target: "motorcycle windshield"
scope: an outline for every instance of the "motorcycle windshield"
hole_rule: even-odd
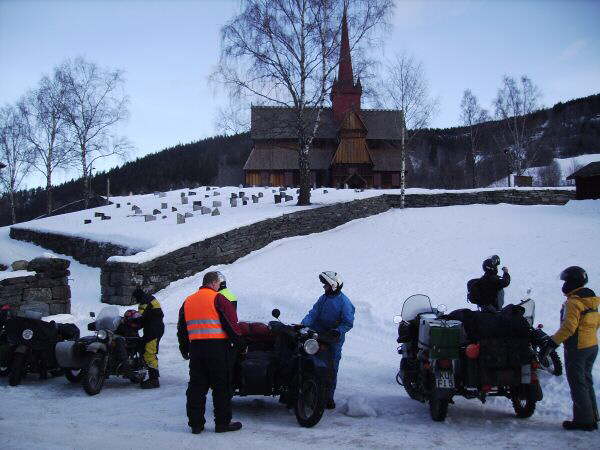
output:
[[[417,294],[409,297],[404,302],[401,314],[402,320],[407,322],[412,320],[416,318],[418,314],[427,313],[434,313],[433,309],[431,305],[430,299],[428,296],[421,294]]]
[[[525,310],[523,317],[529,322],[530,326],[533,326],[535,310],[535,303],[533,299],[527,299],[520,304]]]
[[[119,309],[115,306],[105,306],[100,312],[96,320],[96,330],[104,330],[115,331],[120,324],[121,318],[119,313]]]

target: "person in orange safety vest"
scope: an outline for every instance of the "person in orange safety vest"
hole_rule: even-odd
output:
[[[243,347],[243,339],[239,330],[237,314],[231,302],[219,292],[220,279],[217,272],[208,272],[204,275],[202,287],[198,291],[187,297],[179,311],[178,330],[177,334],[181,353],[184,359],[189,359],[190,378],[186,395],[187,399],[186,406],[188,421],[192,433],[197,434],[203,431],[205,423],[205,407],[207,391],[212,388],[215,423],[215,432],[237,431],[243,426],[240,422],[232,422],[230,380],[231,366],[229,360],[233,357],[232,344]]]

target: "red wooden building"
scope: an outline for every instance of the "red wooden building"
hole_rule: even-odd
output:
[[[320,186],[347,186],[356,188],[373,187],[399,187],[401,166],[400,151],[400,137],[403,124],[402,112],[398,110],[361,109],[362,86],[359,79],[354,81],[346,20],[344,16],[342,27],[342,36],[338,76],[334,82],[330,96],[332,107],[322,109],[319,127],[313,143],[310,157],[311,169],[311,183]],[[294,127],[295,117],[293,108],[257,106],[251,106],[251,137],[253,141],[253,148],[244,167],[246,184],[266,186],[297,186],[299,182],[299,173],[296,132]],[[316,114],[315,110],[308,113]]]

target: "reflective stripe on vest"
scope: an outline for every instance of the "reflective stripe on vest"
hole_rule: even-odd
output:
[[[215,307],[215,299],[218,293],[212,289],[206,288],[202,288],[187,298],[184,304],[184,317],[185,317],[189,340],[216,339],[227,339],[228,337],[226,333],[222,327],[218,312]]]

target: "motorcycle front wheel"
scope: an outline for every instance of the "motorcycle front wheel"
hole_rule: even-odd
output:
[[[84,374],[84,370],[82,369],[64,369],[64,374],[67,380],[70,382],[75,384],[81,382],[82,379]]]
[[[554,349],[549,355],[549,366],[545,369],[550,373],[555,376],[561,376],[563,372],[563,366],[560,357]]]
[[[433,421],[437,421],[440,422],[445,420],[447,415],[448,410],[449,400],[436,398],[432,398],[429,402],[430,415]]]
[[[311,427],[317,424],[320,420],[323,414],[325,406],[325,387],[321,380],[313,374],[305,374],[300,387],[295,404],[295,413],[298,423],[303,427]]]
[[[12,361],[10,366],[9,381],[9,386],[16,386],[20,384],[25,374],[26,368],[25,369],[26,361],[26,355],[22,353],[15,353],[12,358]]]
[[[104,355],[99,354],[95,354],[90,360],[84,371],[82,379],[82,384],[83,388],[88,395],[97,395],[102,389],[105,377],[104,368]]]

